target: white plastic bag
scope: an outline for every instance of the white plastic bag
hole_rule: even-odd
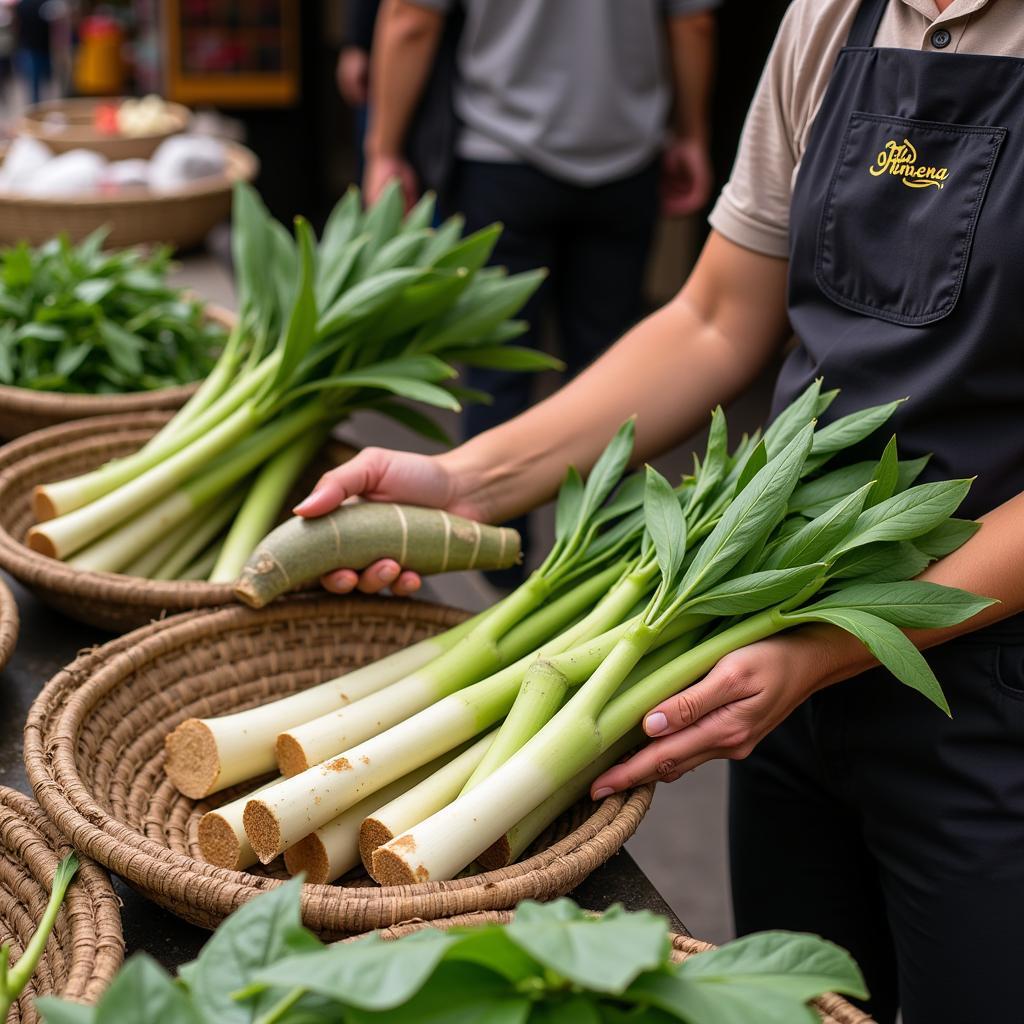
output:
[[[226,167],[226,151],[222,142],[210,137],[192,134],[178,134],[162,142],[151,159],[149,180],[151,189],[158,192],[176,191],[201,178],[224,174]]]
[[[26,183],[30,181],[42,167],[53,159],[53,154],[45,144],[31,136],[17,136],[9,146],[0,171],[0,189],[8,191],[21,191]]]
[[[107,162],[102,155],[88,150],[75,149],[55,157],[36,171],[32,177],[21,185],[18,190],[32,196],[61,197],[72,197],[98,191]]]

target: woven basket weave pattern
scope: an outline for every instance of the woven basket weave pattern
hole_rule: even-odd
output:
[[[276,864],[260,874],[229,871],[200,862],[195,856],[195,826],[198,816],[211,805],[239,794],[237,790],[198,805],[176,793],[163,776],[163,738],[183,719],[239,710],[324,680],[463,621],[466,614],[421,602],[363,598],[330,599],[303,595],[284,599],[258,613],[238,607],[183,614],[138,630],[84,655],[52,679],[31,708],[25,734],[26,766],[38,799],[64,834],[79,848],[185,919],[209,928],[282,875]],[[307,925],[329,939],[418,917],[435,918],[476,910],[512,907],[523,898],[545,899],[566,893],[615,852],[635,830],[651,801],[652,786],[577,809],[545,840],[551,843],[544,851],[505,869],[447,882],[380,888],[357,882],[342,886],[305,886],[302,912]]]
[[[12,1010],[7,1022],[35,1023],[39,1018],[31,1002],[39,994],[57,994],[81,1002],[94,1003],[121,965],[124,950],[117,899],[104,872],[91,861],[84,861],[70,888],[39,965],[25,992]],[[12,790],[0,786],[0,941],[12,941],[12,960],[16,961],[36,928],[48,900],[50,886],[59,860],[72,850],[34,801]]]
[[[17,605],[13,595],[7,586],[0,579],[0,672],[5,667],[14,651],[17,641],[19,630],[19,617]]]

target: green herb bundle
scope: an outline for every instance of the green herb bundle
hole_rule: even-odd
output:
[[[196,960],[182,968],[176,981],[142,953],[130,959],[94,1009],[46,997],[37,1004],[46,1024],[294,1024],[467,1024],[484,1020],[512,1024],[551,1023],[735,1024],[755,1020],[764,1024],[812,1024],[820,1018],[808,1004],[828,991],[866,997],[862,976],[847,952],[813,935],[777,932],[757,934],[674,964],[666,921],[657,915],[614,907],[600,917],[587,914],[570,901],[519,904],[513,923],[443,931],[428,929],[388,942],[373,934],[356,941],[325,946],[301,926],[298,885],[293,881],[258,897],[234,913],[216,931]]]
[[[97,394],[145,391],[190,383],[208,375],[227,337],[224,328],[206,317],[202,303],[169,284],[170,249],[161,249],[149,254],[139,250],[103,251],[104,228],[74,246],[63,236],[34,249],[23,243],[0,252],[0,383],[44,391]]]

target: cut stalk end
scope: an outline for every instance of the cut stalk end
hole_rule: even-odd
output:
[[[193,799],[201,799],[215,791],[220,774],[221,766],[215,737],[209,727],[200,719],[189,719],[182,723],[165,738],[165,771],[172,784],[184,795]]]
[[[37,485],[32,491],[31,506],[35,520],[40,523],[55,518],[59,513],[56,503],[49,494],[46,485]]]
[[[280,825],[273,811],[261,800],[253,799],[246,804],[243,816],[244,829],[254,851],[262,864],[268,864],[281,852],[282,838]]]
[[[26,536],[26,544],[31,550],[52,558],[58,558],[58,549],[56,544],[47,534],[44,528],[38,525],[30,528]]]
[[[297,775],[311,767],[302,744],[290,734],[286,732],[278,735],[275,744],[275,754],[281,774],[288,778]]]
[[[360,857],[367,872],[372,875],[373,869],[373,857],[376,851],[394,838],[394,833],[381,821],[371,816],[365,819],[360,826],[359,841],[359,847]]]
[[[290,875],[294,876],[304,871],[306,881],[313,884],[327,884],[330,880],[330,859],[324,843],[316,833],[312,833],[286,851],[284,857],[285,865]]]
[[[415,841],[410,837],[401,837],[391,845],[408,842],[413,848],[400,851],[388,846],[382,846],[373,853],[371,875],[376,882],[382,886],[399,885],[410,885],[429,881],[429,872],[423,865],[413,868],[404,857],[415,854]]]
[[[494,870],[508,866],[513,860],[511,844],[508,839],[507,835],[503,835],[477,858],[477,862],[483,870],[488,871]]]
[[[242,870],[249,865],[242,863],[242,845],[233,828],[218,811],[210,811],[203,815],[198,826],[198,840],[200,851],[205,861],[213,865],[231,870]]]
[[[251,574],[246,573],[238,579],[233,588],[233,593],[238,600],[252,609],[261,609],[273,598],[265,598],[260,588],[255,585],[254,578]]]

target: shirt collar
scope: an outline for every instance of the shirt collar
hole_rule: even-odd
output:
[[[934,0],[901,0],[901,2],[920,13],[932,24],[938,24],[955,20],[973,13],[989,5],[994,0],[954,0],[945,11],[940,14]]]

